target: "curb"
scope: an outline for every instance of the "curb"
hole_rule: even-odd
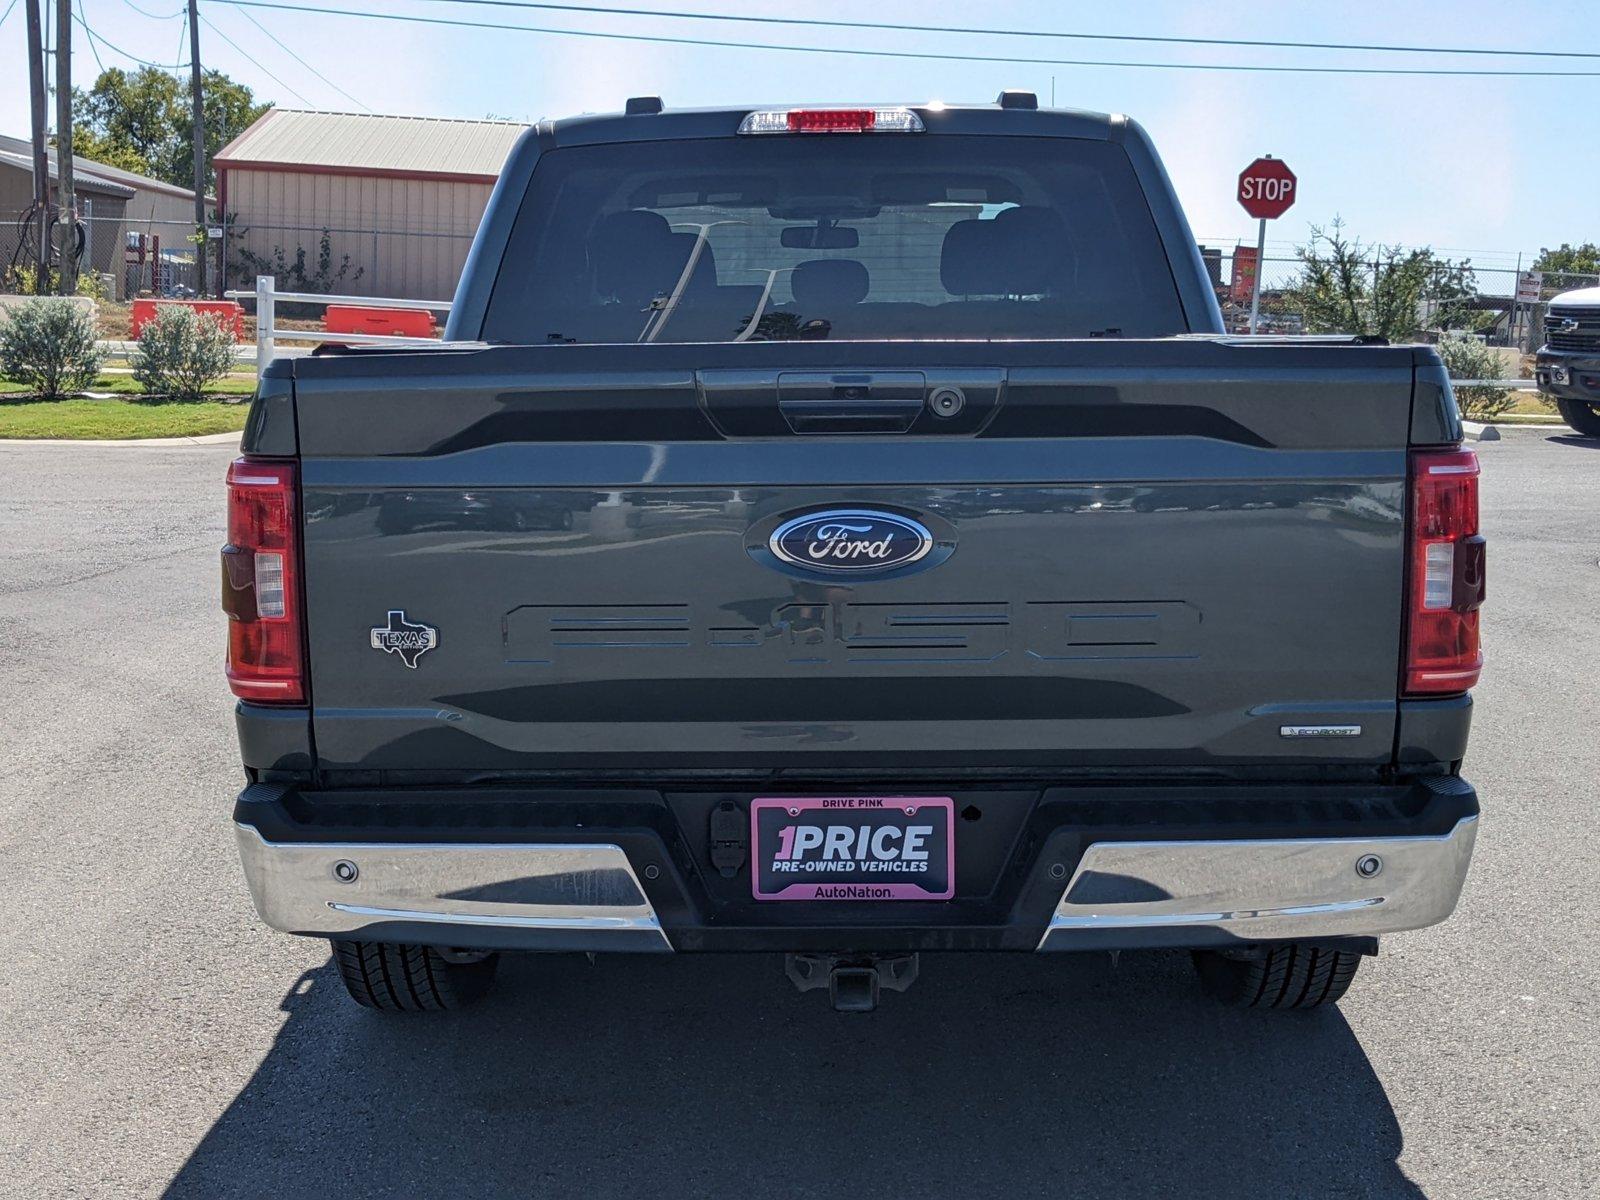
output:
[[[163,448],[222,445],[231,444],[237,447],[243,435],[239,432],[183,437],[110,440],[88,439],[52,439],[0,438],[0,447],[23,446],[131,447],[146,447]]]
[[[1492,441],[1503,440],[1502,430],[1535,430],[1558,436],[1578,436],[1571,427],[1560,423],[1503,422],[1492,424],[1463,421],[1464,439],[1470,441]]]

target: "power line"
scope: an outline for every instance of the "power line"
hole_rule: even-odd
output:
[[[262,0],[206,0],[239,8],[255,8],[461,28],[671,45],[908,60],[941,61],[1077,67],[1290,74],[1385,76],[1600,78],[1600,71],[1287,66],[1281,65],[1180,63],[1166,62],[1081,60],[999,55],[985,55],[754,43],[737,41],[541,27],[292,5]]]
[[[1600,58],[1600,52],[1421,46],[1397,44],[1373,44],[1093,33],[916,24],[829,19],[725,14],[564,3],[545,3],[528,0],[421,0],[421,2],[482,5],[575,13],[656,17],[673,19],[917,33],[926,32],[989,36],[1235,47],[1523,57]]]
[[[123,0],[123,3],[137,13],[148,18],[158,20],[165,20],[176,19],[181,16],[186,17],[187,13],[186,8],[167,14],[152,13],[129,0]]]
[[[99,55],[96,43],[96,36],[84,25],[86,37],[97,65],[98,73],[103,74],[105,70],[104,65]],[[80,23],[82,24],[83,7],[82,0],[76,0],[76,4]]]
[[[0,26],[3,26],[5,22],[15,7],[18,0],[12,0],[7,6],[4,13],[0,15]]]
[[[144,59],[119,47],[91,29],[81,16],[73,12],[72,18],[90,37],[125,59],[142,66],[163,70],[187,69],[191,65],[187,62],[169,64],[159,63]]]
[[[250,13],[242,10],[240,14],[254,25],[273,42],[319,79],[358,107],[369,113],[373,110],[323,74],[282,41]]]
[[[203,14],[198,14],[201,21],[229,45],[251,62],[266,75],[303,103],[315,107],[312,102],[260,63],[256,57],[243,49]]]

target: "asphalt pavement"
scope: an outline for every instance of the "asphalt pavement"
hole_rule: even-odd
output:
[[[1593,1197],[1600,1193],[1600,693],[1600,443],[1533,429],[1479,446],[1491,560],[1485,672],[1467,769],[1486,805],[1472,876],[1457,915],[1444,926],[1388,939],[1337,1012],[1236,1015],[1202,998],[1182,955],[925,957],[920,981],[869,1017],[834,1015],[819,995],[794,992],[773,956],[512,960],[481,1007],[448,1017],[384,1018],[347,1001],[322,943],[277,935],[258,924],[243,886],[228,817],[240,780],[221,659],[217,582],[226,447],[0,446],[0,1197],[753,1196]]]

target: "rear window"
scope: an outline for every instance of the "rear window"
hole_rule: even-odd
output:
[[[504,343],[722,342],[748,340],[1029,339],[1168,335],[1186,331],[1176,287],[1148,208],[1125,152],[1114,144],[1073,139],[882,134],[749,137],[559,148],[541,157],[515,222],[486,315],[484,339]]]

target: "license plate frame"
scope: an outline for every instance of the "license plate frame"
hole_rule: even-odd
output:
[[[753,898],[764,901],[863,902],[950,900],[955,895],[955,827],[953,798],[909,796],[759,797],[750,806],[751,885]],[[848,840],[832,830],[852,829]],[[898,834],[879,834],[886,829],[899,830]],[[812,841],[814,831],[820,831],[820,841]]]

